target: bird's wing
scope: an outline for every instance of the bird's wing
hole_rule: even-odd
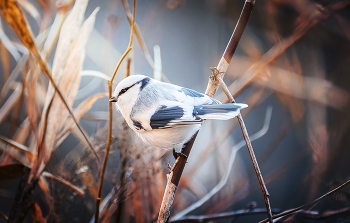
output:
[[[206,95],[196,91],[192,89],[182,87],[175,85],[163,83],[164,89],[163,88],[164,94],[170,94],[174,96],[178,101],[186,105],[190,105],[195,106],[207,104],[222,104],[217,100]]]
[[[142,129],[146,130],[170,128],[189,125],[200,124],[203,120],[193,115],[194,107],[192,106],[188,106],[181,103],[175,102],[169,102],[159,105],[152,114],[148,116],[147,120],[145,114],[140,113],[136,114],[131,118],[134,123],[136,129]]]
[[[193,115],[193,106],[187,106],[179,104],[180,105],[172,106],[163,106],[159,107],[156,111],[151,117],[150,122],[150,126],[154,129],[164,128],[168,128],[187,125],[200,124],[202,121],[202,119],[198,118]]]

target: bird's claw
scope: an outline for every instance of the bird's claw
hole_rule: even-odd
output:
[[[175,148],[174,150],[173,148],[173,155],[176,160],[179,156],[180,156],[184,158],[187,158],[188,156],[181,152],[176,152]]]

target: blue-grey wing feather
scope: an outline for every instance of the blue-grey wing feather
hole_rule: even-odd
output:
[[[196,106],[194,106],[194,112],[192,112],[196,115],[204,115],[210,113],[227,113],[231,112],[236,111],[242,108],[241,104],[229,103],[227,104],[208,105]]]
[[[154,129],[167,128],[176,126],[181,125],[185,125],[198,124],[202,122],[202,120],[193,116],[192,117],[193,119],[184,118],[186,112],[183,108],[179,106],[175,106],[171,107],[161,106],[151,117],[150,122],[150,126]]]
[[[185,95],[193,97],[205,97],[205,95],[196,91],[192,89],[186,88],[181,88],[179,91],[184,93]]]
[[[178,90],[178,92],[182,93],[186,96],[188,97],[192,97],[194,99],[194,103],[197,105],[202,104],[221,104],[221,102],[204,94],[203,94],[192,89],[180,87]]]

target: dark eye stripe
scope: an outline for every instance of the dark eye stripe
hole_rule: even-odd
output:
[[[137,82],[130,86],[123,89],[119,92],[118,97],[123,94],[132,87],[137,84],[142,83],[141,87],[140,91],[141,90],[147,85],[150,80],[150,78],[145,78],[142,80]]]

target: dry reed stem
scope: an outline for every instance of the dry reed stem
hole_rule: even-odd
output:
[[[20,60],[21,56],[16,47],[14,43],[12,43],[12,42],[5,33],[3,29],[3,27],[1,21],[0,22],[0,39],[2,44],[7,50],[15,60],[17,63]],[[9,63],[6,65],[8,66],[11,64]],[[8,56],[3,55],[6,57]],[[6,66],[5,63],[4,65]]]
[[[41,55],[35,43],[34,38],[27,21],[23,13],[14,0],[0,1],[1,14],[15,33],[26,47],[34,56],[38,62],[41,69],[48,79],[66,108],[70,114],[83,135],[93,153],[97,156],[88,138],[75,118],[66,100],[55,81],[47,64]],[[19,193],[16,197],[16,201],[13,206],[10,216],[10,221],[19,221],[23,220],[30,203],[31,194],[39,180],[38,177],[45,165],[45,162],[39,162],[33,159],[33,163],[30,176],[30,179],[22,178],[22,183],[27,185],[17,190],[24,193]],[[37,152],[34,157],[35,158],[41,159],[46,155],[39,152],[45,148],[41,142],[37,146]],[[46,126],[41,134],[41,138],[44,139],[46,131]],[[44,114],[44,120],[43,125],[44,127],[48,116]],[[48,110],[52,105],[52,99],[47,106]],[[16,212],[22,213],[19,215],[15,215]],[[20,204],[24,204],[21,207]],[[97,160],[99,162],[98,157]]]
[[[24,68],[29,56],[27,52],[26,54],[22,56],[11,73],[9,77],[5,82],[1,90],[0,95],[0,101],[2,101],[6,96],[11,88],[12,83],[15,82],[15,81],[20,73]]]
[[[9,53],[7,49],[3,43],[4,42],[0,41],[0,52],[2,64],[3,72],[4,83],[7,80],[10,75],[10,62]]]
[[[26,0],[17,0],[18,4],[22,6],[22,8],[26,10],[28,13],[28,14],[32,16],[36,22],[39,27],[42,22],[40,14],[36,8],[35,9],[34,5]]]
[[[97,100],[103,97],[107,97],[109,95],[106,93],[99,93],[97,94],[92,96],[83,101],[75,108],[74,113],[77,119],[80,120],[83,115],[90,109]],[[63,125],[64,127],[56,139],[55,143],[55,147],[56,147],[61,143],[62,143],[65,138],[67,137],[70,132],[74,127],[74,123],[72,119],[70,118],[68,118]]]
[[[58,95],[79,129],[88,143],[90,148],[97,158],[99,162],[98,157],[89,139],[82,130],[82,128],[76,119],[66,100],[52,76],[51,72],[47,64],[41,55],[35,43],[33,35],[26,19],[24,15],[15,0],[10,0],[6,1],[0,1],[0,8],[1,8],[0,12],[3,17],[22,42],[27,48],[34,56],[37,60],[41,69],[48,79],[56,91]],[[32,173],[32,177],[41,173],[38,171],[40,167],[37,162],[35,162],[36,166]]]
[[[30,123],[28,118],[26,118],[21,124],[17,130],[12,138],[12,140],[20,144],[24,145],[26,141],[29,137],[30,131]],[[17,152],[13,151],[16,150],[11,146],[7,146],[5,150],[8,151],[10,150],[10,154],[11,153],[15,156],[23,156],[21,152],[18,150]],[[5,165],[6,165],[8,156],[7,157],[6,153],[3,153],[0,157],[0,166]],[[30,166],[30,160],[27,161],[28,166]]]
[[[10,145],[14,148],[20,151],[22,151],[26,153],[29,160],[30,161],[32,160],[33,155],[28,147],[25,146],[13,140],[7,138],[3,136],[0,136],[0,140]],[[30,167],[30,162],[28,164],[28,161],[25,161],[21,159],[20,161],[22,161],[21,163],[26,166],[29,167]],[[14,158],[18,159],[20,157],[14,156]],[[0,149],[5,148],[7,148],[1,146]],[[3,150],[6,152],[9,152],[5,150]]]
[[[84,50],[88,37],[89,37],[94,24],[96,14],[98,9],[94,10],[92,14],[86,20],[83,25],[81,25],[85,11],[87,0],[78,0],[75,4],[71,12],[64,23],[62,28],[57,50],[55,56],[52,75],[59,85],[59,87],[66,97],[66,102],[70,108],[71,107],[80,83],[80,72],[84,56]],[[42,163],[39,172],[49,160],[55,148],[54,143],[60,129],[66,118],[68,118],[66,110],[62,109],[62,102],[56,97],[52,97],[55,91],[51,84],[49,86],[43,114],[48,113],[46,130],[47,132],[44,143],[45,143],[45,154],[39,162]],[[48,103],[52,103],[52,106],[50,110],[47,109]],[[57,122],[56,117],[61,117],[62,122]],[[60,66],[56,64],[60,62]]]
[[[98,195],[96,200],[95,215],[95,223],[98,223],[99,217],[99,209],[101,198],[101,197],[103,182],[104,175],[108,159],[109,152],[111,143],[112,131],[113,107],[112,102],[109,102],[109,112],[108,131],[106,149],[102,166],[98,187]],[[108,82],[109,99],[110,98],[112,97],[112,85],[117,72],[122,62],[130,51],[131,51],[132,47],[132,43],[134,30],[134,25],[136,9],[136,0],[134,0],[133,3],[133,11],[131,27],[129,42],[127,48],[119,60],[117,65],[111,78]]]
[[[55,45],[54,43],[56,43],[58,39],[60,31],[65,20],[66,15],[66,11],[62,12],[62,10],[58,10],[57,14],[56,15],[45,42],[43,48],[43,56],[46,60],[49,57]]]
[[[151,54],[150,54],[148,49],[143,38],[140,30],[138,25],[134,20],[134,33],[141,48],[148,63],[153,70],[155,70],[155,62],[152,58]],[[129,6],[126,0],[122,0],[123,6],[126,13],[127,18],[130,25],[131,25],[132,19],[132,14],[130,13]],[[162,71],[160,71],[161,75],[161,77],[164,81],[169,82],[168,78],[165,75]]]
[[[176,160],[167,177],[167,183],[159,213],[158,219],[158,223],[168,222],[170,217],[170,212],[172,204],[174,200],[176,190],[184,168],[186,163],[187,157],[179,156]],[[219,72],[222,76],[227,69],[240,39],[242,35],[251,13],[256,0],[246,0],[246,1],[241,14],[234,31],[222,57],[218,65]],[[214,95],[219,84],[214,75],[211,75],[209,79],[208,85],[205,93],[210,96]],[[198,131],[184,146],[181,152],[188,157],[194,142],[198,133]],[[247,142],[247,138],[245,137],[245,138]],[[267,190],[265,190],[266,195]]]
[[[270,196],[267,190],[266,185],[263,178],[261,173],[260,168],[256,159],[250,139],[241,114],[239,113],[237,117],[239,123],[241,128],[244,139],[246,143],[251,160],[261,188],[266,206],[268,216],[269,220],[270,223],[273,223],[272,216],[271,208],[270,204],[269,197]],[[216,78],[231,103],[235,103],[235,101],[233,97],[228,89],[226,85],[223,81],[221,76],[219,76],[219,71],[215,68],[213,69],[212,70],[213,74]]]
[[[147,61],[151,67],[153,70],[154,68],[154,62],[145,44],[141,33],[137,23],[134,20],[133,22],[132,16],[133,16],[131,12],[130,11],[129,6],[126,0],[122,0],[122,4],[128,20],[129,24],[134,27],[134,33],[141,47],[142,51],[143,51]]]
[[[22,84],[18,86],[17,86],[15,90],[11,93],[10,97],[8,98],[4,104],[0,109],[0,123],[3,122],[12,109],[17,103],[19,100],[21,96],[21,90]]]
[[[22,81],[21,89],[21,93],[17,103],[15,104],[17,104],[14,109],[11,119],[11,127],[9,131],[9,135],[13,135],[14,132],[16,127],[18,124],[20,112],[22,107],[25,94],[25,89],[27,88],[25,78],[25,76],[23,72],[22,77],[24,81]]]
[[[57,181],[70,188],[78,194],[78,195],[82,196],[86,195],[85,194],[84,190],[74,185],[68,181],[60,177],[52,175],[53,174],[44,171],[42,174],[42,177],[44,177],[52,179]]]

